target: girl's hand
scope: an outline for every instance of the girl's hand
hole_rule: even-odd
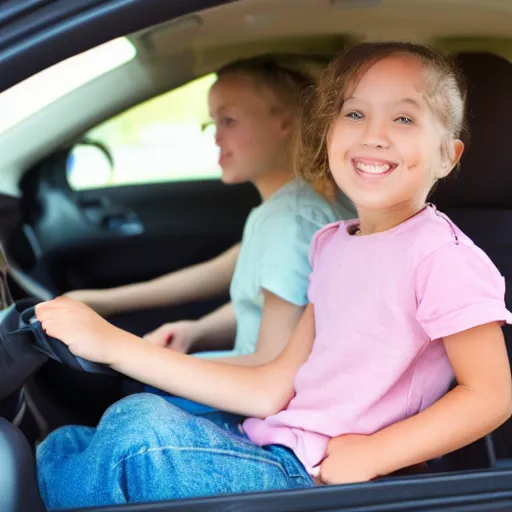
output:
[[[371,436],[350,434],[331,439],[328,445],[326,455],[320,466],[320,480],[326,484],[344,484],[369,481],[379,476],[379,472],[377,468],[378,454],[375,449]]]
[[[153,331],[145,335],[144,339],[153,344],[164,347],[167,347],[178,352],[187,353],[190,349],[196,340],[196,321],[178,321],[180,322],[169,323],[165,324]]]
[[[102,318],[89,307],[82,303],[67,297],[60,297],[51,301],[38,304],[35,311],[37,319],[41,322],[42,327],[46,334],[59,340],[66,344],[74,355],[97,363],[111,364],[115,354],[119,349],[123,339],[129,334],[115,327]]]

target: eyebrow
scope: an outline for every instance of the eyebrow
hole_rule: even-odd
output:
[[[231,108],[235,107],[235,105],[231,103],[224,103],[218,108],[217,108],[216,112],[222,112]]]
[[[421,105],[415,100],[411,98],[405,98],[403,99],[398,101],[397,104],[404,103],[415,106],[416,107],[419,109],[421,109]]]
[[[419,109],[421,109],[422,108],[420,104],[415,100],[411,98],[403,98],[403,99],[389,103],[395,105],[396,105],[405,103],[414,106]],[[351,96],[344,101],[346,102],[352,100],[361,101],[365,102],[354,96]]]

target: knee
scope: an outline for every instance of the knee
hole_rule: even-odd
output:
[[[98,425],[98,430],[115,430],[118,435],[139,434],[143,432],[146,436],[151,432],[168,431],[172,425],[175,425],[184,419],[180,417],[186,414],[176,407],[167,403],[165,399],[156,395],[148,393],[140,393],[123,399],[114,404],[106,411]]]
[[[138,415],[144,415],[151,414],[155,411],[158,411],[164,407],[165,407],[165,400],[161,397],[157,395],[149,393],[141,393],[137,394],[134,394],[120,400],[108,408],[107,413]]]
[[[73,453],[78,453],[84,450],[88,445],[94,434],[95,429],[91,427],[65,426],[57,429],[48,435],[48,437],[37,447],[36,454],[38,459],[45,459],[48,455],[54,458],[60,455],[67,455]]]

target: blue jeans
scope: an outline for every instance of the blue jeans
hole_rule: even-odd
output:
[[[43,500],[48,509],[68,508],[155,501],[222,494],[313,487],[313,481],[295,455],[287,448],[277,445],[258,447],[239,431],[240,417],[220,411],[194,416],[174,406],[161,397],[149,393],[130,396],[113,405],[105,412],[97,428],[69,426],[54,431],[37,449],[37,459],[39,486]]]

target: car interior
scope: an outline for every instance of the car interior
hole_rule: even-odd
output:
[[[315,72],[351,43],[367,40],[420,41],[452,54],[468,82],[468,141],[459,169],[433,190],[430,200],[445,213],[489,255],[507,281],[507,307],[512,308],[512,245],[508,232],[512,227],[512,183],[508,145],[512,114],[512,3],[508,0],[239,0],[204,9],[200,1],[189,13],[111,40],[54,65],[0,93],[0,103],[8,114],[0,124],[0,234],[8,264],[7,281],[14,300],[28,306],[74,289],[112,287],[149,279],[218,255],[240,239],[246,216],[261,200],[250,185],[225,186],[218,179],[215,148],[208,130],[206,95],[218,68],[238,58],[260,55],[277,55]],[[120,397],[127,380],[118,374],[85,371],[49,358],[24,382],[0,399],[0,417],[18,428],[15,432],[0,424],[0,452],[19,473],[20,461],[33,457],[31,450],[55,428],[70,424],[95,425],[106,408]],[[426,481],[446,482],[445,492],[456,492],[459,477],[476,492],[489,482],[498,485],[512,467],[512,422],[508,422],[489,436],[430,463],[426,474],[394,477],[404,493],[410,484],[425,485]],[[108,318],[113,323],[140,336],[168,321],[199,318],[226,300],[222,298],[171,308],[149,309]],[[302,496],[275,492],[273,510],[320,510],[314,489]],[[335,489],[323,489],[322,510],[356,510],[361,502],[355,486],[348,486],[345,494],[335,495]],[[232,510],[242,503],[238,496],[191,501],[189,510]],[[372,499],[383,499],[392,510],[399,510],[386,481]],[[268,503],[255,496],[245,503],[249,510],[269,509]],[[512,348],[512,329],[503,327],[510,356]],[[173,510],[181,505],[169,503],[155,510]],[[33,462],[28,461],[28,478],[33,480]],[[126,510],[150,510],[127,506]]]

